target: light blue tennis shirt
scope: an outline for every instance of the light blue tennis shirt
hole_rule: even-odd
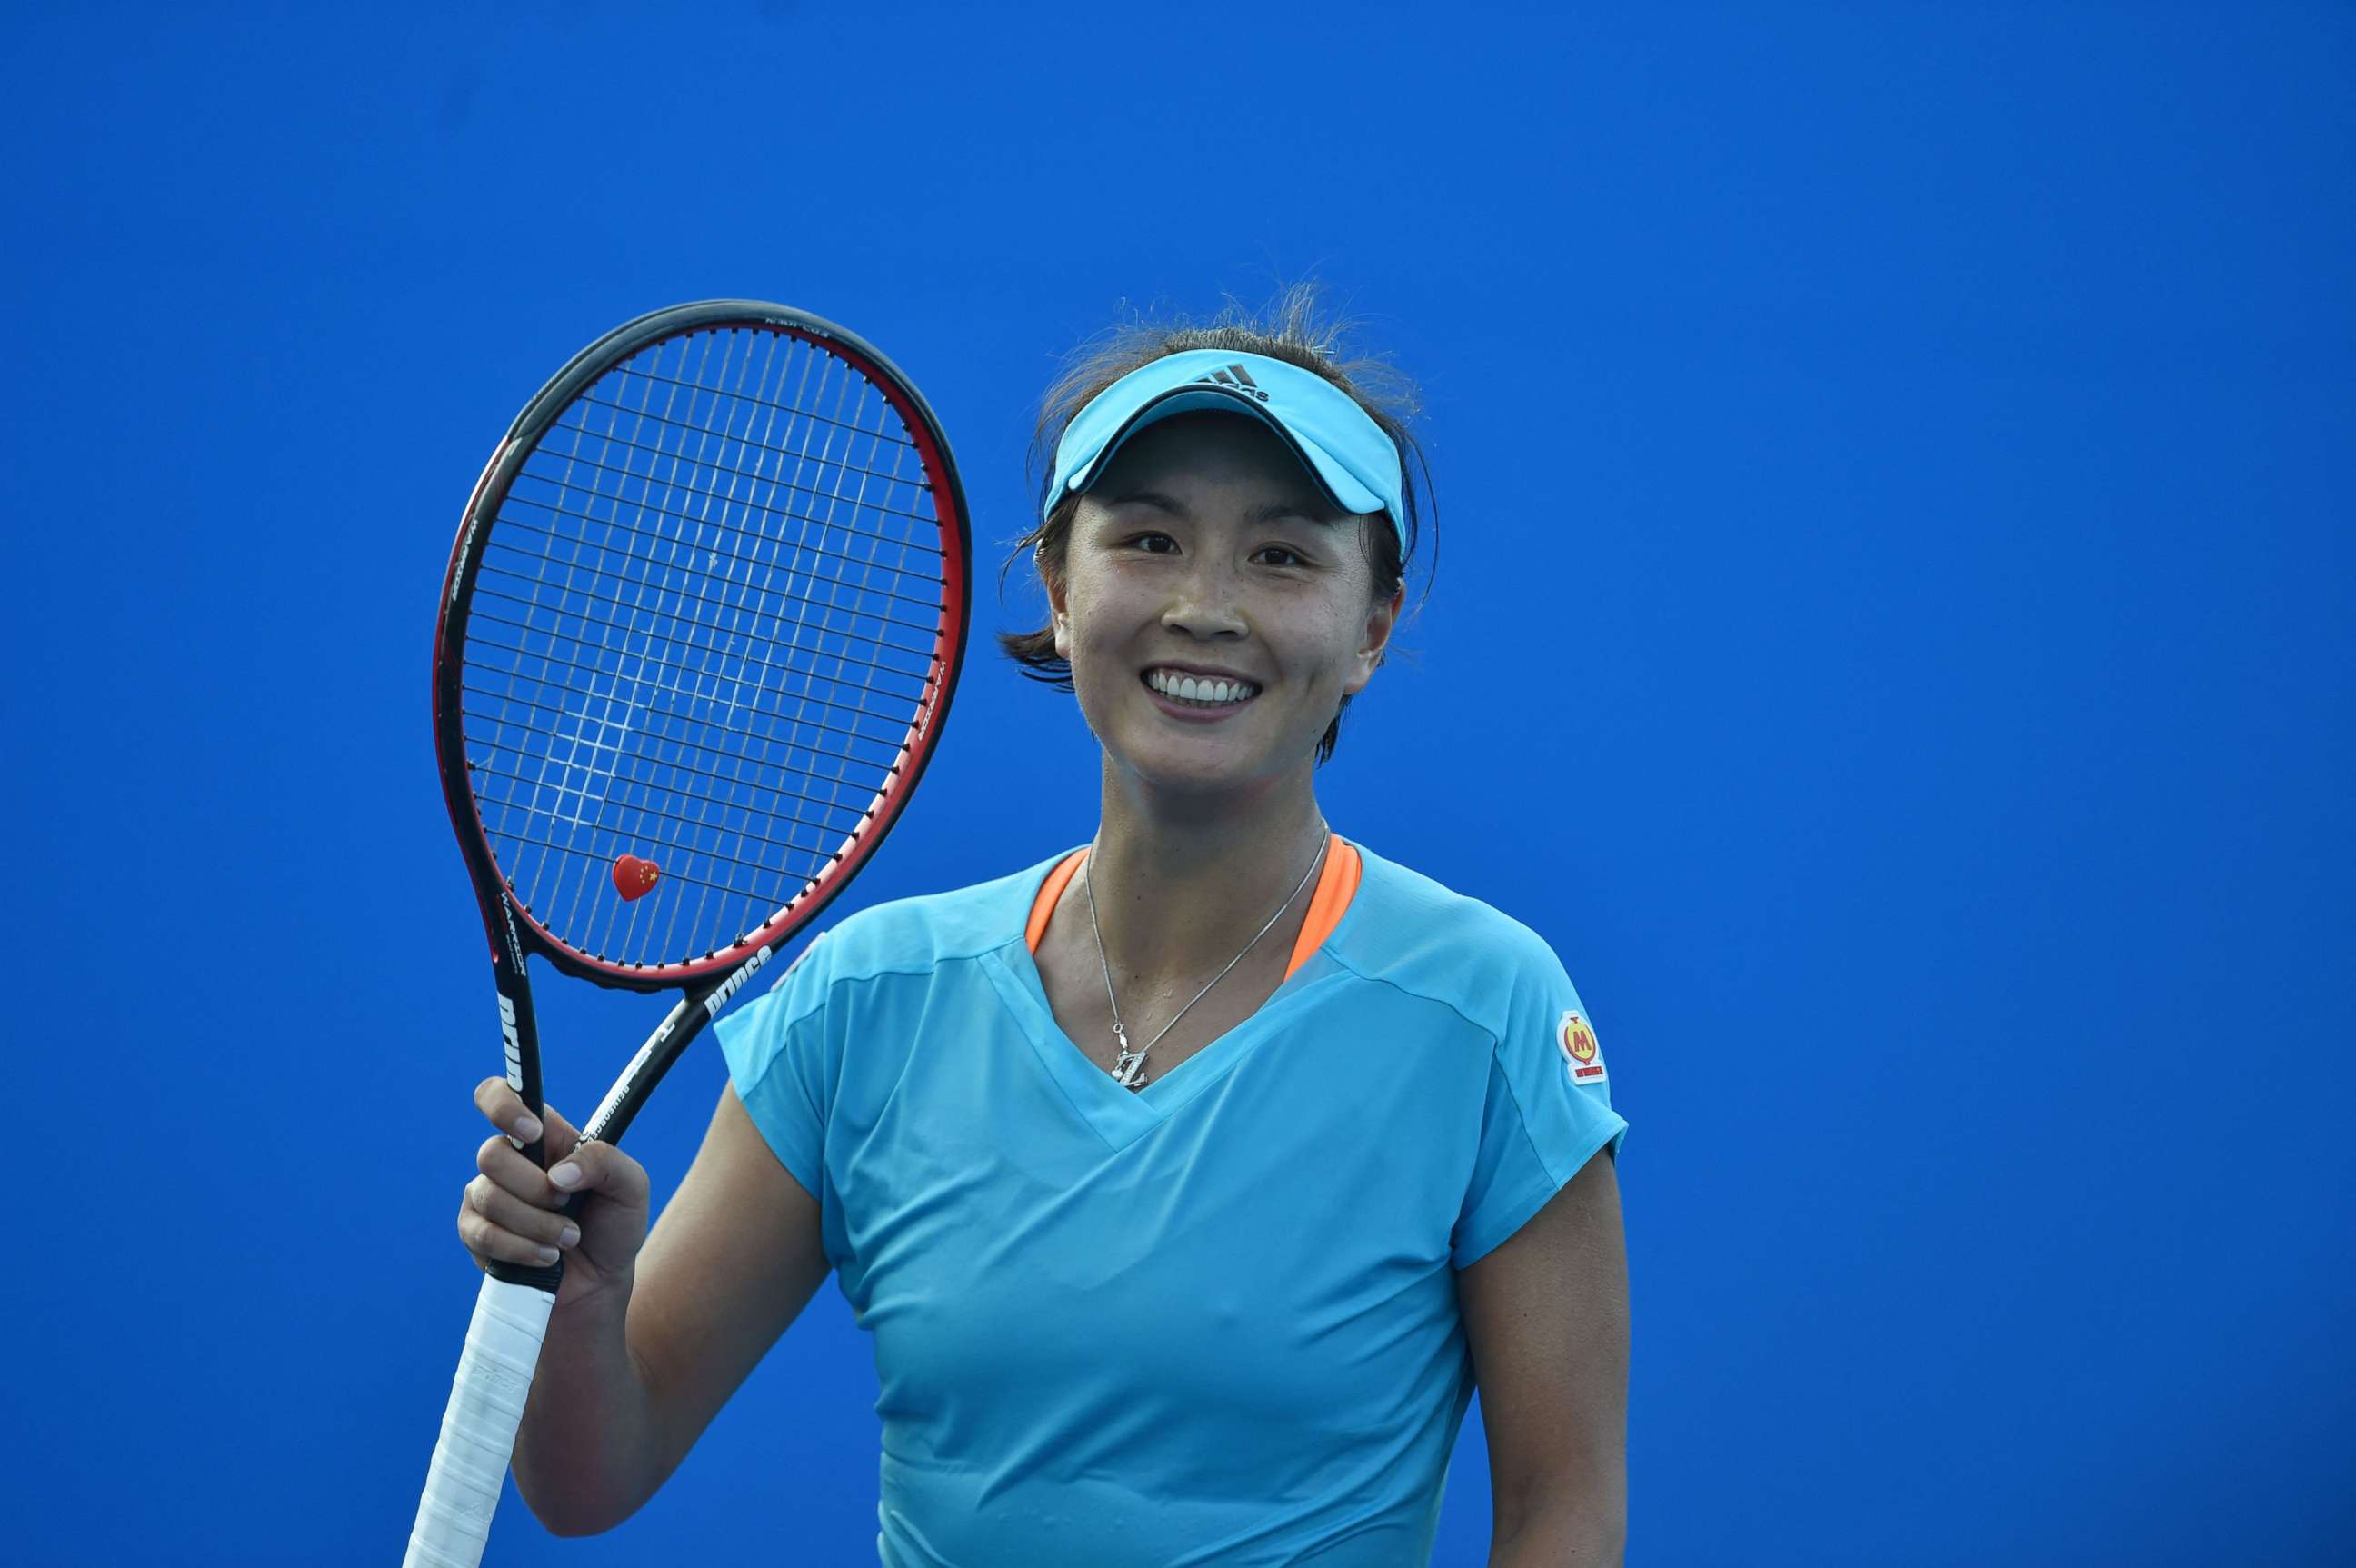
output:
[[[1054,1018],[1024,933],[1036,895],[1064,854],[994,882],[867,908],[836,924],[762,997],[717,1026],[738,1097],[783,1165],[821,1204],[824,1244],[858,1324],[872,1334],[880,1383],[880,1562],[894,1568],[1316,1564],[1318,1568],[1398,1568],[1429,1561],[1450,1456],[1474,1384],[1452,1276],[1507,1239],[1627,1125],[1611,1108],[1602,1056],[1570,980],[1544,940],[1502,913],[1357,846],[1362,878],[1331,932],[1249,1019],[1133,1091],[1091,1063]]]

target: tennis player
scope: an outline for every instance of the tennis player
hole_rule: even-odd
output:
[[[643,1504],[831,1271],[874,1347],[881,1389],[880,1561],[895,1568],[1316,1563],[1322,1568],[1393,1568],[1429,1561],[1451,1447],[1477,1382],[1493,1475],[1493,1565],[1619,1563],[1623,1537],[1627,1292],[1614,1160],[1622,1137],[1594,1026],[1553,950],[1526,927],[1341,834],[1320,810],[1313,770],[1335,750],[1343,708],[1373,680],[1399,615],[1419,510],[1404,426],[1339,364],[1298,292],[1269,320],[1099,339],[1050,393],[1041,432],[1049,478],[1029,548],[1053,611],[1048,628],[1000,640],[1031,674],[1069,688],[1101,749],[1101,818],[1091,840],[980,886],[869,908],[837,922],[759,999],[717,1026],[731,1076],[703,1144],[651,1238],[646,1172],[615,1146],[583,1145],[544,1176],[498,1135],[484,1143],[458,1228],[477,1259],[569,1260],[513,1462],[523,1498],[560,1534],[606,1530]],[[537,1133],[502,1079],[475,1096],[493,1124],[527,1140]],[[567,1191],[589,1193],[576,1228],[552,1211]],[[555,1147],[576,1135],[551,1107]]]

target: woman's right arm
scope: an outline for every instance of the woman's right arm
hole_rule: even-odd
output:
[[[583,1144],[544,1176],[499,1135],[485,1143],[460,1212],[459,1233],[477,1258],[542,1262],[544,1247],[562,1248],[567,1265],[511,1461],[519,1492],[542,1523],[562,1536],[608,1530],[636,1511],[679,1464],[712,1417],[822,1283],[830,1269],[821,1242],[819,1204],[785,1168],[755,1127],[731,1088],[725,1090],[698,1155],[650,1238],[646,1231],[649,1188],[644,1169],[613,1144]],[[524,1109],[501,1079],[479,1086],[476,1102],[497,1127],[528,1137]],[[575,1143],[575,1130],[551,1108],[546,1133],[558,1149]],[[573,1236],[555,1210],[572,1190],[585,1193]],[[570,1165],[579,1179],[552,1186]]]

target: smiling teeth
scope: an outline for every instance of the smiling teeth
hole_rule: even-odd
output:
[[[1153,670],[1147,673],[1147,683],[1166,697],[1204,706],[1233,705],[1257,694],[1258,689],[1249,683],[1189,676],[1162,670]]]

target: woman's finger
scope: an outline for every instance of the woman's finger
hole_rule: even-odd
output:
[[[479,1262],[496,1262],[542,1266],[554,1262],[561,1253],[557,1247],[530,1240],[496,1225],[463,1197],[456,1227],[462,1242]]]
[[[542,1105],[542,1118],[535,1121],[504,1078],[493,1076],[479,1082],[473,1097],[477,1109],[496,1126],[526,1144],[545,1133],[552,1151],[567,1151],[579,1142],[579,1134],[572,1123],[552,1105]]]
[[[580,1233],[578,1223],[560,1213],[529,1204],[492,1182],[488,1177],[478,1176],[465,1189],[466,1204],[498,1229],[541,1247],[552,1246],[568,1249],[578,1243]]]
[[[527,1144],[541,1136],[541,1125],[524,1106],[521,1100],[502,1077],[489,1077],[479,1082],[474,1095],[474,1102],[486,1118],[504,1132]]]
[[[544,1179],[562,1194],[596,1193],[626,1207],[645,1209],[648,1201],[648,1179],[643,1167],[611,1144],[594,1141],[584,1144],[549,1168]]]
[[[580,1143],[580,1134],[572,1123],[552,1105],[544,1104],[542,1110],[546,1129],[547,1153],[552,1164],[555,1155],[569,1152]]]
[[[504,1135],[493,1135],[477,1149],[477,1170],[490,1182],[525,1202],[542,1208],[554,1208],[566,1201],[567,1194],[552,1186],[546,1174],[513,1146]]]

